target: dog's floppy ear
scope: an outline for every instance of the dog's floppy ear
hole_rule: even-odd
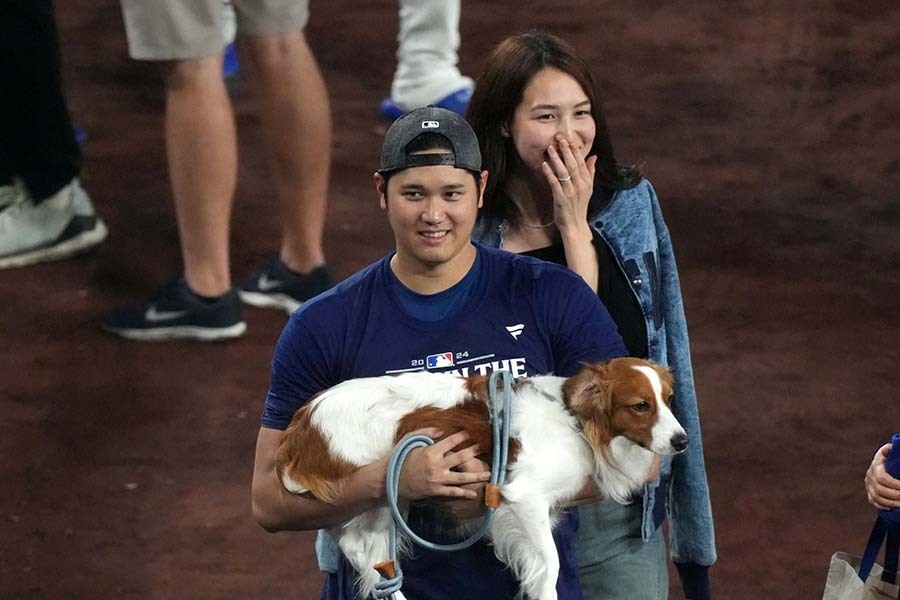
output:
[[[612,437],[611,416],[610,412],[613,383],[607,365],[587,365],[576,375],[568,379],[564,385],[564,397],[569,410],[577,417],[582,426],[585,436],[597,452],[605,453]]]
[[[566,406],[575,414],[595,406],[600,395],[607,399],[609,392],[609,380],[605,377],[606,365],[585,365],[577,374],[571,377],[565,382],[563,390]]]

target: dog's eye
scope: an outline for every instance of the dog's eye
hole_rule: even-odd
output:
[[[630,406],[636,412],[641,413],[649,411],[650,405],[648,401],[643,401]]]

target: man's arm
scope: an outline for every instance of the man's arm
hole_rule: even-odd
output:
[[[282,485],[275,471],[275,454],[284,435],[284,431],[262,427],[259,432],[257,443],[251,494],[253,516],[262,527],[271,532],[286,530],[307,530],[332,527],[378,505],[384,497],[385,474],[387,461],[383,460],[361,468],[345,479],[335,503],[331,504],[290,493]]]
[[[262,427],[258,436],[252,486],[252,510],[254,517],[266,531],[305,530],[334,527],[360,513],[384,504],[387,457],[360,468],[343,480],[340,491],[333,504],[292,494],[283,488],[275,470],[275,456],[284,431]],[[474,446],[458,451],[452,450],[468,439],[466,432],[458,432],[431,446],[414,450],[407,457],[399,483],[399,495],[410,500],[433,496],[456,498],[476,498],[477,492],[460,486],[489,480],[490,472],[458,472],[453,468],[470,460],[481,450]],[[432,437],[439,437],[439,432],[432,430],[421,431]]]

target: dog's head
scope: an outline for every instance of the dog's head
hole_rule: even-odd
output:
[[[579,373],[568,379],[564,385],[564,396],[568,408],[581,422],[586,437],[596,452],[606,454],[612,439],[620,435],[640,446],[657,454],[666,455],[676,454],[685,450],[688,443],[687,435],[672,413],[669,405],[673,392],[673,379],[670,371],[649,361],[633,358],[618,358],[605,363],[585,365]]]

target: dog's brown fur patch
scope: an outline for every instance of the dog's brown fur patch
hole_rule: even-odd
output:
[[[467,399],[454,407],[446,409],[427,407],[412,412],[404,416],[400,421],[395,438],[395,443],[411,432],[430,427],[438,428],[443,434],[437,441],[464,429],[469,435],[469,440],[458,446],[454,450],[464,449],[474,444],[481,448],[480,459],[490,464],[493,450],[493,435],[490,418],[488,388],[489,377],[485,376],[475,376],[467,379],[466,386],[469,393]],[[519,442],[510,438],[507,464],[514,464],[519,449]]]
[[[310,420],[314,410],[311,401],[295,413],[291,423],[285,431],[275,457],[276,472],[283,486],[285,476],[306,488],[313,496],[327,503],[333,503],[339,494],[342,480],[354,472],[357,468],[347,461],[333,456],[330,452],[327,442],[319,430],[310,424]]]

